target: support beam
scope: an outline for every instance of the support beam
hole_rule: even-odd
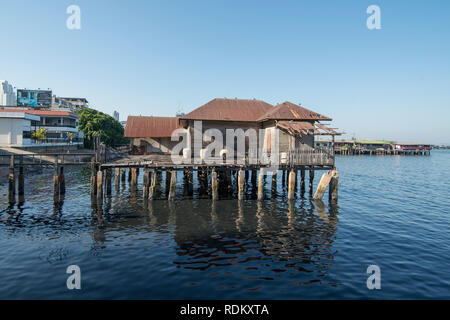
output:
[[[137,186],[137,168],[131,168],[131,185],[133,186]]]
[[[170,186],[169,191],[168,200],[174,200],[175,196],[176,187],[177,173],[177,172],[178,171],[174,170],[170,172]]]
[[[20,162],[18,180],[18,191],[19,203],[23,203],[24,201],[24,173],[23,160],[23,156],[20,157]]]
[[[295,191],[295,172],[292,168],[289,173],[288,190],[288,199],[290,200],[294,199]]]
[[[329,201],[335,203],[338,201],[338,185],[339,175],[338,171],[334,170],[331,172],[333,172],[329,187]]]
[[[55,159],[54,166],[53,185],[53,195],[54,201],[55,203],[59,201],[59,173],[58,160],[58,156],[56,156]]]
[[[121,168],[117,167],[116,169],[115,167],[115,173],[114,180],[116,189],[118,189],[120,184]]]
[[[151,180],[149,189],[148,200],[154,200],[156,197],[156,192],[155,194],[156,189],[157,179],[157,171],[153,170],[151,176]]]
[[[309,193],[311,194],[313,193],[313,189],[314,175],[314,170],[310,170],[309,173]]]
[[[305,171],[303,168],[301,171],[300,177],[301,175],[300,180],[300,192],[302,196],[304,195],[305,191]]]
[[[97,198],[97,204],[100,205],[102,204],[103,200],[103,172],[99,167],[99,170],[97,172],[97,190],[96,194]]]
[[[272,171],[272,187],[271,185],[272,190],[272,194],[275,195],[277,194],[277,171]]]
[[[261,168],[259,172],[258,181],[258,200],[263,200],[264,196],[264,174],[265,176],[264,168]]]
[[[213,169],[211,173],[211,181],[212,199],[214,200],[218,200],[218,191],[219,183],[217,175],[217,172]]]
[[[95,162],[95,157],[92,157],[91,162],[91,174],[90,187],[91,201],[96,194],[96,182],[97,170]]]
[[[149,195],[150,179],[150,172],[149,168],[144,168],[143,171],[143,199],[148,199]]]
[[[11,155],[10,157],[9,176],[9,186],[8,193],[9,203],[11,204],[15,203],[15,193],[16,189],[15,182],[15,178],[14,159],[14,155]]]
[[[322,200],[324,194],[332,178],[332,172],[325,172],[322,176],[317,187],[313,197],[314,200]]]
[[[108,196],[111,195],[111,191],[112,173],[112,169],[110,168],[106,168],[105,170],[106,180],[105,178],[106,187],[105,185],[106,191],[106,193]]]
[[[244,197],[245,177],[245,174],[243,169],[241,167],[238,172],[238,199],[243,201]]]
[[[59,185],[59,192],[60,196],[63,195],[65,195],[66,188],[65,187],[65,183],[64,168],[62,165],[59,170],[59,175],[58,179]]]

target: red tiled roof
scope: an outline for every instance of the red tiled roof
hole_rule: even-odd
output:
[[[273,107],[273,106],[263,101],[258,100],[236,99],[232,99],[216,98],[187,114],[181,117],[181,119],[198,120],[208,120],[231,121],[253,122],[255,121]]]
[[[265,114],[258,118],[258,121],[271,120],[269,119],[278,120],[332,120],[332,119],[322,115],[290,102],[285,102],[280,104],[279,104],[270,110]]]
[[[175,129],[180,128],[178,118],[176,117],[164,117],[142,116],[128,116],[124,135],[129,138],[162,137],[171,137],[172,133]]]
[[[34,110],[14,109],[0,109],[0,112],[17,112],[30,114],[42,116],[70,116],[78,118],[80,117],[77,114],[67,111],[44,110]]]

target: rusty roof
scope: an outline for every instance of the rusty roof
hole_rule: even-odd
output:
[[[271,120],[271,119],[276,120],[327,120],[331,121],[332,119],[307,109],[301,106],[294,104],[287,101],[277,105],[272,109],[265,114],[258,118],[258,121]]]
[[[307,121],[277,121],[276,126],[286,131],[292,135],[299,135],[301,136],[310,134],[321,135],[339,135],[342,133],[337,132],[330,128],[324,125],[319,123],[313,124]]]
[[[164,117],[142,116],[128,116],[124,136],[131,138],[139,138],[152,137],[156,138],[163,137],[171,137],[172,133],[175,129],[180,128],[179,123],[179,119],[176,117]]]
[[[235,99],[216,98],[201,106],[189,113],[181,117],[180,119],[198,120],[210,120],[231,121],[254,122],[268,111],[273,108],[273,106],[263,101],[259,100]]]

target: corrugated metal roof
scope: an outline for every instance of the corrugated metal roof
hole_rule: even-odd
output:
[[[305,121],[277,121],[276,126],[282,129],[283,129],[293,135],[301,135],[313,134],[315,129],[314,125],[312,123]]]
[[[259,100],[235,99],[216,98],[187,114],[181,117],[181,119],[198,120],[208,120],[231,121],[253,122],[255,121],[269,110],[273,108],[273,106],[263,101]]]
[[[152,137],[156,138],[161,137],[171,137],[172,133],[175,129],[180,128],[179,123],[179,118],[175,117],[164,117],[142,116],[128,116],[124,135],[125,137],[134,138],[139,138]]]
[[[279,104],[265,114],[258,118],[258,121],[271,120],[269,119],[280,120],[327,120],[331,121],[332,119],[317,113],[295,104],[286,101],[286,102]]]

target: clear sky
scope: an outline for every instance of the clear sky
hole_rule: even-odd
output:
[[[242,0],[167,1],[59,0],[49,1],[16,0],[0,2],[0,79],[5,79],[18,88],[51,88],[56,96],[85,96],[93,107],[109,114],[118,110],[122,121],[129,115],[150,115],[173,116],[179,110],[188,112],[216,97],[260,99],[273,104],[288,100],[333,118],[333,125],[358,138],[450,144],[450,1],[391,0],[387,1],[343,0],[280,1]],[[69,30],[66,26],[67,6],[77,4],[81,10],[81,30]],[[368,5],[377,4],[381,10],[381,30],[369,30],[366,25]]]

